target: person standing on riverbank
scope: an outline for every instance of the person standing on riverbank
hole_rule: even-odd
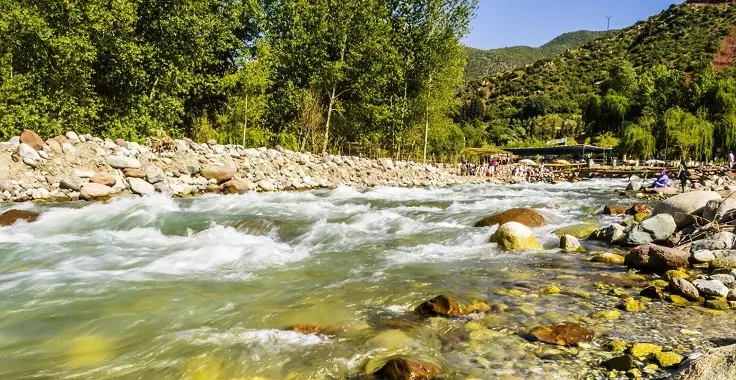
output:
[[[735,154],[731,151],[728,156],[728,165],[729,169],[733,169],[734,163],[736,160],[736,156],[733,155]]]
[[[680,181],[683,193],[686,191],[687,183],[689,180],[690,174],[688,168],[685,163],[684,160],[681,160],[680,165],[678,176],[678,178]]]

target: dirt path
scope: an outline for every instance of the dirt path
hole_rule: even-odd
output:
[[[736,27],[725,37],[721,44],[721,48],[716,54],[712,61],[712,66],[713,70],[717,72],[722,70],[731,65],[736,57]]]

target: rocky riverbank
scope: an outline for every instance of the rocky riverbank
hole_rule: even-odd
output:
[[[144,145],[119,139],[114,141],[72,132],[44,140],[32,131],[25,131],[22,135],[0,144],[0,201],[48,200],[52,201],[100,199],[119,194],[140,194],[163,193],[175,196],[184,196],[205,193],[242,193],[250,191],[269,192],[273,191],[333,188],[344,185],[360,188],[383,186],[401,187],[450,185],[462,182],[482,182],[490,179],[478,177],[459,177],[454,167],[426,165],[409,162],[395,162],[387,158],[377,160],[362,158],[294,152],[282,149],[247,149],[237,145],[221,145],[213,141],[198,143],[191,140],[150,140]]]

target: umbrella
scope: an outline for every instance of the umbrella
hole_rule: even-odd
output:
[[[536,165],[536,162],[530,159],[523,159],[519,161],[520,164],[527,165]]]
[[[563,159],[558,159],[553,161],[554,164],[563,165],[570,165],[572,164],[568,161]]]

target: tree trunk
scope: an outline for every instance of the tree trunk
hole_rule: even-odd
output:
[[[427,153],[428,140],[429,118],[429,104],[431,96],[432,82],[432,77],[430,74],[429,79],[429,86],[428,90],[426,106],[425,111],[425,127],[424,140],[423,159],[423,163],[426,163]]]
[[[248,126],[248,105],[249,97],[246,93],[245,100],[244,121],[242,137],[242,144],[244,148],[246,144],[246,133]]]
[[[332,88],[332,92],[330,97],[330,101],[328,109],[328,114],[326,122],[325,139],[323,146],[323,153],[327,152],[327,148],[329,140],[329,134],[330,128],[331,116],[337,96],[336,92],[337,88],[337,80],[335,81]],[[348,36],[346,31],[343,37],[343,41],[341,50],[340,61],[338,62],[343,62],[345,56],[347,41]]]

